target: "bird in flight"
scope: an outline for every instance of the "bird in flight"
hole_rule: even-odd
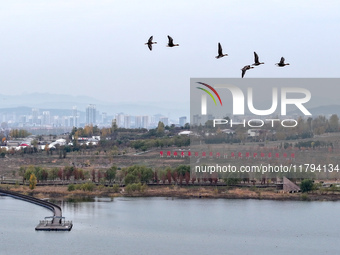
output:
[[[173,38],[168,35],[168,39],[169,41],[167,45],[167,47],[170,47],[179,46],[179,44],[174,44],[173,42]]]
[[[254,68],[255,67],[249,66],[251,65],[247,65],[245,66],[241,69],[242,71],[242,78],[243,78],[247,70]]]
[[[153,42],[152,39],[153,41],[153,36],[151,36],[148,41],[148,42],[144,44],[147,45],[148,45],[149,50],[152,51],[152,44],[157,44],[157,42]]]
[[[283,63],[285,62],[285,58],[283,57],[281,57],[281,59],[279,63],[277,63],[275,64],[279,67],[283,67],[287,65],[291,65],[288,63]]]
[[[228,54],[223,54],[222,47],[220,43],[218,43],[218,56],[214,57],[217,59],[221,58],[225,56],[228,56]]]
[[[259,58],[256,52],[254,52],[254,64],[251,65],[256,66],[263,64],[265,63],[263,62],[259,62]]]

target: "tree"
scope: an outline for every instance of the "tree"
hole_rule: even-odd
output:
[[[329,122],[329,127],[331,132],[338,132],[339,128],[339,117],[335,114],[334,114],[330,117]]]
[[[137,175],[136,177],[136,175],[132,173],[129,173],[125,176],[124,181],[125,185],[131,184],[133,183],[137,183],[139,180]]]
[[[242,179],[236,178],[225,178],[224,181],[228,187],[229,186],[230,186],[238,184],[241,180]]]
[[[36,186],[37,182],[37,179],[34,173],[33,172],[30,176],[29,181],[29,187],[32,191]]]
[[[118,131],[117,133],[118,127],[116,121],[116,119],[114,119],[113,121],[112,119],[111,128],[111,136],[113,140],[116,140],[117,139],[117,135]]]
[[[10,131],[10,136],[14,138],[24,138],[30,135],[30,133],[25,130],[21,129],[14,129]]]
[[[46,151],[47,157],[49,154],[50,149],[48,144],[46,144],[44,148],[44,150]]]
[[[127,168],[127,173],[124,180],[125,184],[125,185],[133,183],[137,183],[142,182],[147,183],[152,180],[153,176],[154,178],[154,173],[151,168],[148,168],[145,166],[134,165]]]
[[[190,179],[190,166],[188,165],[179,165],[176,169],[178,175],[180,179],[180,185],[181,185],[184,178],[186,178],[187,185]]]
[[[148,183],[153,178],[154,174],[153,170],[150,168],[145,167],[147,166],[141,166],[140,170],[141,172],[141,182]]]
[[[19,176],[23,177],[22,178],[22,181],[24,184],[25,178],[26,167],[22,166],[20,166],[19,171]]]
[[[32,165],[27,166],[29,167],[24,167],[20,168],[20,172],[22,169],[24,172],[23,179],[25,180],[29,180],[29,179],[32,173],[33,175],[35,171],[35,167]]]
[[[162,136],[164,133],[165,127],[163,122],[159,121],[158,124],[157,131],[157,135]]]
[[[302,181],[300,185],[300,188],[303,193],[306,192],[312,191],[314,187],[314,183],[313,181],[309,179],[306,179]]]
[[[186,129],[190,129],[190,124],[189,123],[185,123],[184,127],[182,128]]]
[[[110,183],[114,180],[116,176],[117,168],[116,166],[112,166],[112,167],[106,170],[106,178],[109,182]]]

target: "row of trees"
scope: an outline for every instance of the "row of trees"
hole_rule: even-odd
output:
[[[102,170],[85,171],[82,169],[70,167],[46,169],[39,166],[30,165],[26,167],[21,167],[19,173],[22,177],[24,182],[29,180],[30,188],[32,184],[34,189],[36,182],[50,180],[87,180],[93,183],[111,184],[116,183],[128,185],[137,184],[163,183],[164,184],[183,184],[208,183],[216,185],[219,179],[218,174],[203,174],[199,175],[191,174],[189,165],[180,165],[175,168],[154,169],[141,165],[135,165],[119,170],[115,166]],[[241,181],[255,184],[256,180],[242,177],[231,176],[227,177],[222,180],[228,185],[234,185],[240,183]],[[302,192],[307,192],[315,189],[315,184],[313,187],[313,181],[310,179],[301,178],[301,183],[300,185]],[[259,180],[263,184],[268,183],[268,179],[260,175]],[[84,189],[84,186],[75,186],[75,189]],[[271,181],[275,181],[276,179],[272,177]]]
[[[162,182],[163,183],[177,183],[182,184],[184,180],[188,185],[189,181],[194,182],[198,179],[194,178],[190,178],[190,165],[181,165],[173,169],[169,167],[162,169],[152,170],[154,169],[141,165],[134,165],[120,170],[115,166],[105,169],[88,171],[72,166],[68,166],[61,168],[44,168],[40,166],[29,165],[20,167],[19,174],[22,178],[23,182],[28,181],[33,173],[38,182],[50,180],[67,180],[65,181],[90,180],[93,182],[104,182],[111,184],[116,182],[125,184],[126,185],[134,183],[143,183],[147,184],[151,182],[158,183]],[[201,181],[209,181],[209,178],[205,178]]]
[[[190,138],[187,136],[174,136],[176,137],[166,138],[151,139],[145,140],[137,140],[130,143],[131,147],[137,150],[141,150],[145,151],[151,148],[157,147],[158,148],[169,147],[173,145],[179,147],[185,146],[189,146],[190,144]]]
[[[30,133],[26,130],[22,129],[12,129],[9,134],[11,136],[9,137],[16,138],[24,138],[32,134]]]
[[[72,166],[68,166],[61,168],[44,168],[40,166],[28,165],[30,166],[21,166],[19,170],[19,174],[22,178],[23,182],[28,181],[30,177],[33,173],[38,182],[43,181],[52,180],[50,181],[60,180],[64,180],[68,181],[73,180],[77,181],[78,180],[86,180],[92,178],[92,182],[103,181],[108,181],[109,183],[113,182],[116,176],[117,167],[113,166],[107,169],[101,170],[92,170],[91,172],[83,169]]]

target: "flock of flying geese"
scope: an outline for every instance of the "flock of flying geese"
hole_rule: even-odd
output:
[[[253,66],[258,66],[265,63],[259,61],[259,58],[256,52],[254,52],[254,63],[251,65],[247,65],[245,66],[241,69],[242,73],[242,78],[243,78],[247,70],[254,68]],[[218,55],[214,58],[218,59],[229,55],[227,54],[223,54],[223,52],[222,47],[220,43],[218,43]],[[153,36],[151,36],[148,41],[145,45],[148,45],[149,50],[152,51],[152,46],[153,44],[157,44],[157,42],[153,42]],[[167,47],[170,47],[179,46],[179,44],[175,44],[173,43],[173,39],[172,37],[168,35],[168,42]],[[285,58],[283,57],[281,57],[280,62],[275,64],[279,67],[283,67],[287,65],[289,65],[289,63],[285,63]]]

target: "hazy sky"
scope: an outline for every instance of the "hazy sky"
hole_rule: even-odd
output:
[[[166,102],[189,105],[190,77],[225,78],[241,77],[241,69],[244,65],[253,63],[253,51],[258,52],[260,59],[266,64],[246,72],[246,77],[339,77],[340,67],[340,1],[284,0],[256,1],[187,0],[155,1],[146,0],[140,1],[43,0],[14,0],[8,1],[2,0],[0,12],[0,93],[12,95],[24,92],[44,92],[64,94],[87,95],[109,102]],[[151,53],[144,44],[152,34],[158,43]],[[229,56],[216,60],[218,42],[222,43],[223,49]],[[167,35],[171,35],[175,43],[179,43],[181,47],[167,48]],[[282,55],[291,66],[280,68],[275,66]]]

